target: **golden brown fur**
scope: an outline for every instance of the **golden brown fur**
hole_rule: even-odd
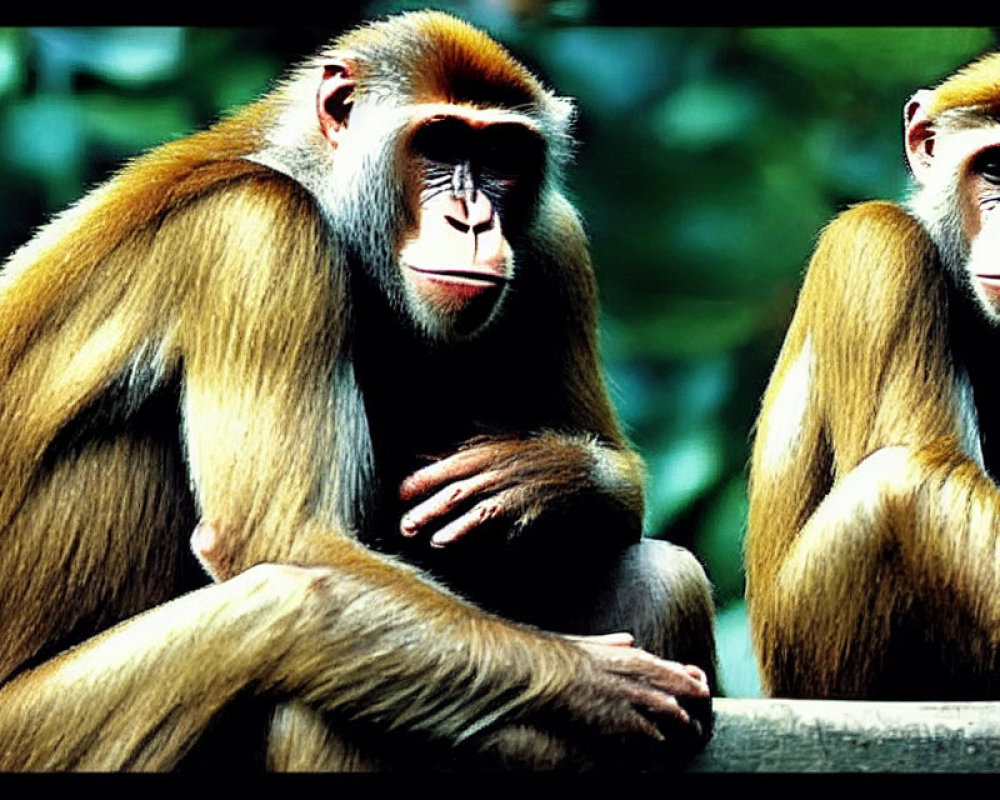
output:
[[[650,737],[635,707],[669,702],[640,675],[662,667],[634,647],[609,660],[603,649],[501,619],[444,588],[469,571],[465,556],[412,568],[399,538],[395,488],[426,456],[481,444],[495,465],[526,481],[524,524],[555,506],[567,526],[591,519],[585,540],[605,569],[609,555],[636,548],[642,510],[641,465],[619,431],[596,361],[596,296],[584,238],[573,208],[559,193],[549,190],[522,260],[532,267],[496,336],[441,361],[387,308],[370,306],[329,225],[336,212],[291,178],[249,158],[270,146],[291,100],[288,87],[202,134],[163,147],[136,161],[45,229],[10,260],[0,278],[0,577],[4,590],[0,606],[0,769],[166,769],[180,764],[232,708],[281,708],[272,729],[270,766],[284,769],[471,765],[559,766],[621,760],[620,735]],[[671,655],[712,664],[711,599],[698,565],[671,558],[677,580],[642,622],[654,632],[639,643],[665,652],[667,632],[682,644]],[[415,15],[348,37],[340,45],[391,45],[401,30],[464,53],[480,36],[449,17]],[[483,86],[541,97],[538,84],[508,57],[489,52],[467,66]],[[218,582],[207,586],[187,546],[199,519],[211,536],[203,554]],[[561,565],[563,541],[537,547],[539,569]],[[519,568],[510,554],[485,566]],[[251,763],[259,753],[234,754]]]
[[[908,142],[924,184],[920,219],[891,203],[866,203],[841,214],[822,234],[799,297],[797,308],[762,405],[753,452],[746,559],[750,616],[765,689],[777,696],[888,699],[983,699],[1000,697],[1000,606],[997,602],[1000,513],[996,482],[996,328],[983,301],[974,296],[964,260],[970,245],[961,239],[967,212],[956,201],[969,177],[992,162],[974,158],[996,144],[985,111],[997,101],[998,63],[994,55],[959,73],[935,91],[918,93],[907,108]],[[985,133],[968,147],[939,157],[956,130],[937,119],[960,111]]]
[[[885,457],[888,447],[911,448],[924,464],[923,442],[954,448],[961,435],[951,394],[954,376],[944,344],[944,282],[930,242],[917,222],[891,204],[871,203],[851,210],[825,230],[809,269],[794,318],[765,397],[754,448],[747,546],[748,601],[766,690],[775,695],[867,697],[905,690],[900,675],[887,675],[882,668],[889,626],[907,614],[918,590],[933,584],[906,579],[907,564],[901,560],[917,532],[900,526],[914,487],[902,466],[882,479],[881,470],[863,472],[866,459]],[[810,363],[802,420],[769,414],[787,386],[786,375],[804,352]],[[799,425],[791,446],[775,442],[787,424]],[[914,555],[918,572],[923,557]]]

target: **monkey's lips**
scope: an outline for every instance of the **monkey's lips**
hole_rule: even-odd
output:
[[[508,282],[506,276],[492,270],[503,269],[502,265],[495,268],[491,266],[485,269],[443,269],[419,267],[408,264],[406,266],[419,289],[431,295],[447,295],[453,298],[471,298],[487,292],[498,291]]]

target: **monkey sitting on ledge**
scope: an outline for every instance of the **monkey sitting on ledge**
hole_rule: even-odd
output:
[[[9,260],[0,278],[0,744],[0,769],[164,769],[193,765],[265,765],[279,769],[657,766],[694,747],[710,725],[709,691],[715,680],[711,596],[704,573],[690,554],[666,543],[641,540],[642,470],[610,407],[597,359],[595,286],[584,233],[559,184],[568,149],[571,109],[490,38],[450,16],[419,12],[372,24],[344,35],[265,98],[209,130],[142,156],[49,225]]]
[[[887,202],[866,203],[846,212],[824,231],[808,271],[793,320],[764,400],[753,454],[747,556],[749,609],[766,690],[775,696],[931,700],[1000,698],[1000,397],[996,355],[1000,343],[1000,54],[981,58],[934,89],[918,91],[904,107],[906,155],[917,186],[908,211]]]

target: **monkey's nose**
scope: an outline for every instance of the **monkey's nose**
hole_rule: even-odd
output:
[[[494,210],[492,204],[484,193],[474,190],[470,199],[469,195],[461,201],[463,213],[462,221],[469,225],[476,234],[490,230],[494,223]]]
[[[474,191],[473,196],[455,197],[451,199],[445,212],[445,218],[449,225],[460,232],[467,232],[471,229],[474,234],[480,234],[492,229],[495,224],[495,217],[493,205],[484,193],[480,191]]]

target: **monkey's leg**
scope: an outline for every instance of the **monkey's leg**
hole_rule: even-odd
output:
[[[592,552],[568,542],[546,551],[523,552],[510,547],[509,554],[469,561],[464,575],[475,575],[479,591],[471,592],[471,598],[503,616],[559,633],[582,635],[628,632],[634,636],[636,646],[664,658],[701,667],[709,676],[711,686],[715,686],[714,606],[709,581],[697,560],[686,549],[664,541],[642,539],[617,552],[608,549]]]
[[[875,677],[882,671],[890,639],[893,613],[912,600],[912,587],[908,586],[899,558],[897,528],[893,523],[885,470],[893,466],[885,459],[886,450],[869,457],[832,488],[803,527],[777,573],[774,585],[760,588],[759,597],[757,648],[768,693],[778,696],[870,697],[875,690]]]
[[[231,580],[195,591],[125,622],[8,682],[0,691],[0,769],[14,771],[53,770],[170,770],[189,751],[219,712],[243,694],[274,683],[289,648],[289,632],[294,631],[310,589],[309,571],[291,567],[267,565],[256,567]]]
[[[570,536],[564,536],[554,545],[538,536],[524,535],[524,541],[491,550],[475,551],[476,542],[461,543],[470,549],[439,552],[454,559],[442,573],[442,579],[477,604],[502,616],[552,632],[581,635],[627,632],[634,636],[636,646],[670,660],[697,665],[709,673],[710,685],[715,686],[714,608],[709,581],[695,557],[682,547],[652,539],[642,539],[619,549],[574,542]]]
[[[268,744],[267,767],[273,771],[302,772],[338,772],[447,771],[445,763],[403,759],[385,755],[375,743],[359,744],[347,736],[341,736],[323,715],[301,702],[278,705],[273,717]],[[480,751],[493,751],[483,757],[478,768],[550,769],[572,763],[573,748],[564,740],[526,724],[506,725],[487,735],[489,742],[480,743]]]
[[[927,448],[916,453],[896,446],[875,452],[839,482],[820,504],[799,535],[780,568],[775,583],[760,596],[758,648],[769,693],[780,696],[816,696],[842,698],[950,699],[998,696],[1000,683],[997,679],[1000,606],[997,602],[997,492],[980,468],[957,453]]]
[[[683,548],[664,541],[645,539],[628,548],[614,565],[592,599],[577,599],[572,613],[575,619],[573,627],[583,632],[596,634],[624,631],[634,634],[636,646],[667,659],[700,666],[706,673],[711,687],[716,688],[716,660],[714,634],[714,608],[710,585],[702,567],[691,553]]]

